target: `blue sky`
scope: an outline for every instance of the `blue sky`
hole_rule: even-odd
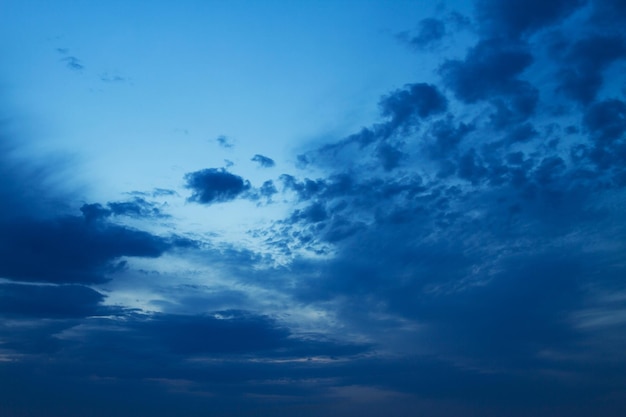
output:
[[[156,2],[0,1],[0,47],[6,64],[0,69],[0,318],[0,409],[3,415],[308,416],[622,416],[626,411],[626,286],[624,206],[626,202],[626,5],[620,0],[479,0],[435,3],[418,1],[219,2],[215,1]]]

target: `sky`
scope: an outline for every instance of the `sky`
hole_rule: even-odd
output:
[[[76,1],[0,0],[0,213],[0,413],[4,416],[229,416],[425,416],[622,416],[626,414],[626,4],[623,0],[329,1]]]

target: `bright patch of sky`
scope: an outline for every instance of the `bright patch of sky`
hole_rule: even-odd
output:
[[[256,153],[266,154],[287,170],[292,170],[294,153],[316,139],[341,136],[368,122],[377,114],[376,101],[383,93],[418,78],[429,78],[434,62],[425,62],[394,39],[398,28],[410,28],[434,8],[427,2],[416,8],[414,2],[358,2],[349,7],[332,2],[183,2],[173,9],[169,2],[14,2],[4,8],[3,38],[20,40],[3,45],[4,53],[11,55],[11,65],[3,69],[5,89],[28,115],[44,124],[46,132],[36,143],[46,151],[63,149],[79,156],[78,178],[93,185],[89,198],[109,198],[120,192],[166,187],[179,188],[183,174],[206,166],[219,167],[234,162],[232,170],[256,183],[265,177],[249,159]],[[224,135],[234,147],[224,150],[216,141]]]

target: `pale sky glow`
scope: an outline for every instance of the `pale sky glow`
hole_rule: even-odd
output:
[[[0,232],[0,416],[311,417],[626,416],[626,278],[624,205],[626,198],[626,8],[623,0],[458,0],[172,1],[0,0]]]
[[[297,7],[280,1],[261,4],[205,2],[198,1],[173,10],[167,2],[138,3],[108,2],[99,6],[86,2],[28,2],[12,4],[6,19],[13,24],[4,31],[16,30],[24,39],[8,48],[31,52],[14,52],[8,89],[27,116],[37,118],[48,130],[40,145],[49,150],[64,150],[84,157],[85,183],[93,179],[110,194],[121,183],[131,190],[178,186],[182,173],[208,166],[224,166],[224,158],[237,163],[237,170],[253,180],[258,176],[249,160],[255,153],[265,152],[287,169],[293,169],[293,154],[318,137],[346,134],[370,121],[377,111],[375,104],[379,95],[413,80],[420,60],[394,39],[395,27],[411,27],[426,11],[404,2],[388,8],[384,3],[368,2],[367,7],[341,8],[330,3],[311,3]],[[220,149],[214,141],[221,135],[226,136],[238,149]],[[67,57],[76,57],[83,69],[67,71]],[[366,69],[355,76],[353,67]],[[384,63],[394,61],[392,68]]]

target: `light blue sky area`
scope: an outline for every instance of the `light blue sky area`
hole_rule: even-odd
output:
[[[334,140],[370,123],[378,114],[376,104],[380,95],[420,78],[427,82],[438,62],[412,52],[395,37],[400,30],[411,30],[421,18],[431,15],[436,7],[430,2],[242,2],[188,1],[173,7],[170,2],[8,2],[3,6],[2,47],[11,64],[2,70],[3,89],[20,111],[16,122],[26,124],[35,138],[29,145],[43,152],[60,151],[75,156],[71,175],[84,187],[86,200],[117,199],[122,192],[157,188],[180,188],[184,173],[207,167],[221,167],[232,161],[233,171],[259,185],[270,176],[249,159],[258,152],[275,160],[283,173],[293,171],[296,155],[316,142]],[[229,149],[219,146],[216,139],[223,135],[233,147]]]

